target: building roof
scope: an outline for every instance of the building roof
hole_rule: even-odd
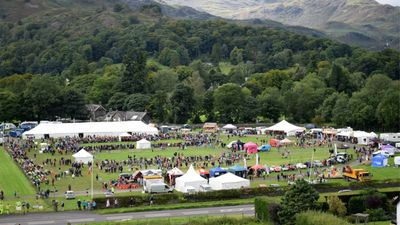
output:
[[[113,118],[118,115],[122,118],[122,120],[140,121],[144,120],[143,119],[147,114],[147,112],[126,111],[110,111],[105,115],[104,120],[110,119]]]
[[[101,105],[97,104],[87,104],[86,106],[87,110],[91,111],[89,112],[94,112],[98,110],[99,109],[107,110]]]

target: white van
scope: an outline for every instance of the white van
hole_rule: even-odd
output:
[[[158,183],[154,183],[150,184],[150,186],[148,188],[147,192],[150,193],[172,193],[173,191],[173,189],[169,187],[169,186],[164,183],[160,183],[162,182]]]

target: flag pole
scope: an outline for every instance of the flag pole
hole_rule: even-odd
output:
[[[92,163],[91,168],[92,166],[91,171],[91,200],[93,200],[93,193],[94,195],[93,190],[93,180],[94,166],[94,155],[93,158]]]

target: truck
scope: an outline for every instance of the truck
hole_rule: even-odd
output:
[[[370,173],[367,171],[363,169],[353,169],[349,166],[346,166],[343,172],[343,178],[348,181],[350,180],[354,180],[361,181],[361,182],[370,180]]]
[[[162,182],[159,182],[155,183],[151,183],[148,187],[147,192],[150,193],[172,193],[173,191],[173,189],[164,183]]]

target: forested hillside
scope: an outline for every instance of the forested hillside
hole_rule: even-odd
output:
[[[276,121],[283,117],[294,122],[334,123],[338,126],[351,126],[362,129],[399,130],[400,112],[399,52],[389,49],[379,52],[370,52],[328,40],[312,38],[279,30],[237,25],[219,20],[201,21],[172,19],[163,15],[159,6],[152,4],[140,7],[133,11],[121,4],[112,4],[88,9],[83,7],[64,7],[46,11],[12,22],[0,22],[0,120],[37,120],[63,118],[86,118],[86,113],[84,105],[88,103],[100,103],[110,109],[148,111],[155,122],[179,123],[212,121],[233,123],[263,121]]]

